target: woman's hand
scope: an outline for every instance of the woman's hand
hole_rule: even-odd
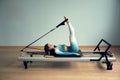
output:
[[[67,22],[66,20],[67,24],[70,23],[70,20],[65,16],[64,17],[65,21],[67,18]]]

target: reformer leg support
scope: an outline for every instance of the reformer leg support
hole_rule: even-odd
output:
[[[114,65],[110,62],[106,62],[107,68],[107,70],[112,70],[112,65]]]
[[[23,61],[24,67],[26,70],[28,68],[28,64],[29,62],[32,63],[32,61]],[[33,57],[33,54],[31,54],[30,57]]]
[[[33,54],[31,54],[30,57],[33,57]],[[32,63],[32,61],[29,62]]]
[[[27,65],[29,61],[23,61],[24,67],[26,69],[29,67]]]

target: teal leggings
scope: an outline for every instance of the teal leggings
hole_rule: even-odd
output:
[[[55,52],[58,54],[66,55],[77,54],[79,50],[79,49],[76,38],[75,37],[75,32],[73,26],[72,27],[71,23],[68,23],[69,30],[70,34],[69,36],[70,46],[68,46],[67,51],[68,52],[64,51],[64,46],[62,45],[58,45],[60,46],[56,48]]]
[[[68,48],[68,52],[78,52],[79,48],[78,47],[77,41],[75,36],[75,32],[73,27],[70,22],[69,24],[68,22],[68,24],[70,35],[69,34],[70,46]]]

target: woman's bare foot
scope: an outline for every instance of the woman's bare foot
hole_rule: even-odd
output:
[[[64,17],[65,21],[67,18],[67,22],[66,20],[67,24],[70,23],[70,20],[65,16]]]

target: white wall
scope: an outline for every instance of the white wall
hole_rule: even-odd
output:
[[[0,45],[9,46],[23,46],[27,45],[47,32],[52,29],[58,24],[62,21],[64,20],[63,16],[66,16],[70,18],[73,26],[74,26],[76,33],[76,37],[78,41],[79,45],[96,45],[97,42],[102,38],[106,40],[112,44],[113,45],[120,45],[120,0],[0,0]],[[50,43],[57,44],[64,43],[68,44],[68,30],[67,25],[60,27],[40,40],[36,43],[33,45],[43,45],[46,43]]]

